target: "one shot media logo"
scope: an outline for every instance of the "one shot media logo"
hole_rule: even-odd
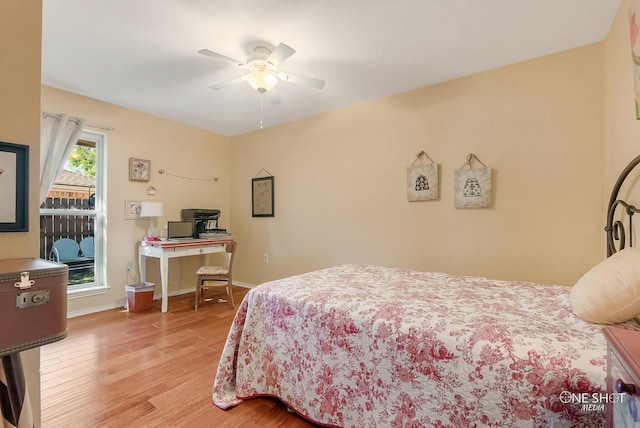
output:
[[[618,393],[573,393],[568,391],[564,391],[559,394],[559,401],[564,404],[572,404],[582,411],[604,411],[607,404],[619,403],[623,401],[622,394]]]

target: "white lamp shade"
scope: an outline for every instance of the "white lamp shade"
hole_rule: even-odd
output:
[[[140,217],[159,217],[163,216],[163,202],[142,202],[141,205]]]

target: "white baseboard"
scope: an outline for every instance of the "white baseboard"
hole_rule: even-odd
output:
[[[88,308],[76,311],[68,312],[67,314],[67,318],[72,318],[99,312],[109,310],[120,308],[124,311],[126,311],[125,299],[112,304]],[[179,295],[191,293],[195,292],[195,287],[190,289],[183,289],[170,293],[168,297]],[[254,288],[255,285],[242,282],[234,281],[234,285],[246,288]],[[157,294],[154,296],[154,300],[161,300],[161,295]]]
[[[89,308],[84,309],[76,311],[68,312],[67,314],[67,318],[72,318],[99,312],[109,310],[120,308],[124,311],[126,311],[124,303],[124,299],[120,302],[116,302],[112,304]]]
[[[246,288],[255,288],[256,286],[257,285],[247,283],[234,281],[234,285]]]

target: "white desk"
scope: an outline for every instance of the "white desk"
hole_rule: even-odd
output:
[[[180,242],[161,241],[155,242],[142,242],[138,243],[140,278],[143,283],[146,279],[146,261],[145,257],[151,257],[158,258],[160,262],[161,289],[162,295],[162,313],[167,312],[168,306],[168,267],[170,258],[200,255],[203,257],[203,264],[206,264],[206,256],[211,253],[224,252],[226,244],[231,242],[231,238],[226,240],[199,240]]]

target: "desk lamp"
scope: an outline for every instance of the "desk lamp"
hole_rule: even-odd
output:
[[[163,206],[162,202],[142,202],[141,205],[140,217],[148,217],[150,220],[150,225],[146,235],[149,237],[153,237],[157,236],[156,225],[155,226],[156,217],[160,217],[163,216]]]

